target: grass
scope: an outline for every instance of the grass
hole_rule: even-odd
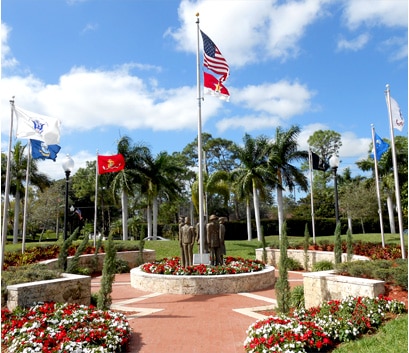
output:
[[[395,319],[389,321],[382,325],[374,335],[366,335],[358,340],[342,344],[330,353],[348,353],[352,352],[357,353],[408,353],[408,314],[399,316]]]
[[[225,241],[227,255],[229,256],[255,259],[255,249],[262,247],[262,243],[255,239],[250,240],[252,241],[242,240],[235,240]],[[172,240],[168,241],[146,241],[145,248],[155,250],[157,260],[166,257],[180,256],[180,248],[177,240]],[[381,243],[381,234],[361,234],[353,235],[353,241],[361,241],[377,243]],[[385,234],[385,244],[400,244],[399,234]],[[280,243],[278,235],[265,237],[267,246]],[[288,237],[290,245],[298,244],[302,244],[303,240],[303,237]],[[324,236],[322,237],[317,237],[315,242],[319,243],[322,241],[334,242],[334,236]],[[193,253],[199,253],[198,245],[195,244]],[[346,234],[341,237],[342,241],[346,241]],[[405,239],[407,245],[407,236]]]
[[[255,259],[255,249],[262,247],[262,243],[255,239],[250,240],[252,241],[242,240],[236,240],[226,241],[226,251],[229,256],[248,258]],[[145,241],[145,248],[155,250],[157,260],[166,257],[180,256],[180,248],[177,240],[171,240],[167,241]],[[381,235],[378,233],[370,233],[366,234],[353,234],[353,241],[360,241],[377,243],[381,243]],[[385,244],[400,244],[400,239],[399,234],[385,234]],[[50,245],[58,243],[54,241],[32,242],[25,244],[26,248]],[[279,244],[279,236],[277,235],[265,236],[267,247],[271,244]],[[6,246],[6,252],[21,251],[21,243],[15,244],[8,243]],[[321,237],[316,237],[316,243],[318,244],[323,241],[334,243],[334,236],[323,236]],[[288,237],[289,243],[291,245],[303,243],[303,237],[299,237]],[[194,249],[194,253],[199,253],[198,247],[195,243]],[[342,241],[346,241],[346,235],[341,236]],[[408,238],[406,235],[405,240],[406,247],[408,243]],[[135,245],[138,245],[138,241],[134,241]],[[123,241],[114,241],[118,243]],[[312,239],[310,241],[312,244]]]

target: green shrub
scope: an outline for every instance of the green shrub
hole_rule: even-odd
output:
[[[354,277],[359,277],[382,280],[388,283],[399,285],[406,290],[408,289],[408,262],[404,259],[399,259],[397,260],[384,260],[362,261],[356,261],[339,264],[337,267],[337,272],[346,275]]]
[[[16,267],[9,267],[6,271],[2,271],[1,284],[1,293],[2,305],[7,302],[7,286],[10,285],[25,283],[60,278],[62,273],[58,270],[52,270],[48,269],[45,265],[41,264],[32,264],[28,265]]]
[[[291,290],[290,295],[290,304],[291,308],[302,309],[305,307],[304,294],[304,288],[301,284],[300,286],[296,286]]]
[[[297,260],[291,258],[287,258],[287,269],[290,271],[296,271],[303,270],[303,267],[301,263]]]
[[[331,270],[334,269],[334,263],[330,261],[326,260],[324,260],[315,263],[312,268],[312,272],[325,271]]]
[[[393,277],[396,284],[400,286],[405,290],[407,291],[408,289],[408,266],[406,261],[406,264],[398,266],[398,267],[392,269]]]
[[[130,268],[127,262],[121,259],[116,258],[115,262],[116,272],[117,273],[128,273],[130,272]]]

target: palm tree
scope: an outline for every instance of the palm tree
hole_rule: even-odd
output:
[[[124,169],[117,173],[112,181],[111,185],[113,192],[120,191],[121,195],[122,221],[122,226],[123,240],[127,240],[128,234],[128,196],[134,193],[136,187],[142,183],[142,176],[139,171],[143,168],[144,159],[146,155],[150,154],[149,148],[143,145],[138,145],[132,146],[130,138],[126,136],[121,138],[117,145],[118,153],[121,153],[124,157],[126,165]]]
[[[209,177],[207,173],[204,173],[204,183],[203,187],[205,195],[205,212],[208,217],[208,204],[207,200],[209,195],[217,194],[222,196],[224,204],[224,208],[227,209],[228,203],[230,196],[230,187],[229,182],[230,178],[230,174],[223,170],[212,173]],[[197,179],[192,186],[192,201],[195,208],[198,213],[199,211],[199,185]]]
[[[155,158],[149,153],[143,155],[143,162],[139,171],[142,180],[141,191],[147,198],[147,212],[148,234],[148,239],[157,239],[157,221],[159,208],[158,207],[158,199],[160,195],[164,196],[169,200],[179,195],[182,189],[179,182],[180,178],[185,172],[183,167],[179,165],[174,157],[165,152],[160,152]]]
[[[28,157],[24,152],[27,145],[22,145],[21,141],[17,141],[12,152],[12,158],[10,166],[11,179],[10,192],[15,197],[14,210],[13,241],[14,244],[18,242],[19,219],[20,211],[21,195],[24,194],[25,188],[23,183],[26,179],[27,167],[29,161]],[[38,172],[37,161],[30,158],[29,174],[30,184],[38,187],[42,191],[47,187],[51,185],[49,178],[44,174]]]
[[[283,190],[287,187],[292,192],[294,188],[298,184],[303,191],[307,191],[308,187],[307,179],[300,169],[290,163],[296,162],[300,162],[308,160],[308,151],[299,151],[298,148],[297,139],[301,129],[297,126],[292,126],[289,130],[285,131],[278,127],[277,126],[275,140],[271,144],[271,146],[268,163],[272,171],[276,175],[277,185],[276,183],[279,227],[279,234],[281,237],[284,219],[283,202]]]
[[[272,174],[268,164],[268,155],[269,157],[271,147],[266,136],[260,136],[254,139],[249,134],[245,134],[243,139],[244,143],[244,147],[236,146],[235,150],[237,157],[240,161],[240,166],[233,170],[232,174],[235,185],[235,187],[243,193],[243,195],[249,195],[250,189],[252,192],[256,222],[257,236],[258,240],[261,241],[262,237],[259,206],[259,197],[265,197],[265,186],[274,184],[276,182],[276,178],[274,174]]]

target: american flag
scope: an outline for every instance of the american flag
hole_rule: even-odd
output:
[[[223,76],[220,79],[221,82],[225,81],[229,74],[229,67],[226,60],[223,56],[220,51],[210,38],[202,31],[201,32],[203,41],[204,51],[204,66],[215,73]]]

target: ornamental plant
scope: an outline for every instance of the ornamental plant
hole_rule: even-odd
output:
[[[244,343],[245,350],[249,353],[261,353],[274,352],[299,353],[316,352],[332,348],[335,344],[352,340],[359,338],[362,334],[375,331],[386,317],[386,313],[400,314],[406,311],[405,304],[380,295],[380,297],[376,298],[360,297],[329,301],[318,307],[296,310],[289,316],[270,317],[255,322],[247,329],[247,337]]]
[[[197,265],[182,267],[179,257],[166,258],[157,261],[145,263],[139,267],[144,272],[155,274],[170,275],[212,275],[235,274],[254,272],[260,271],[265,268],[265,264],[259,260],[245,259],[239,257],[237,258],[228,256],[224,258],[224,265],[214,266],[201,264]]]
[[[128,343],[131,336],[131,331],[128,321],[123,314],[115,312],[98,310],[94,307],[75,304],[48,302],[28,308],[18,308],[11,312],[7,309],[2,309],[1,316],[1,343],[8,353],[39,352],[50,353],[75,352],[90,353],[121,352]]]

